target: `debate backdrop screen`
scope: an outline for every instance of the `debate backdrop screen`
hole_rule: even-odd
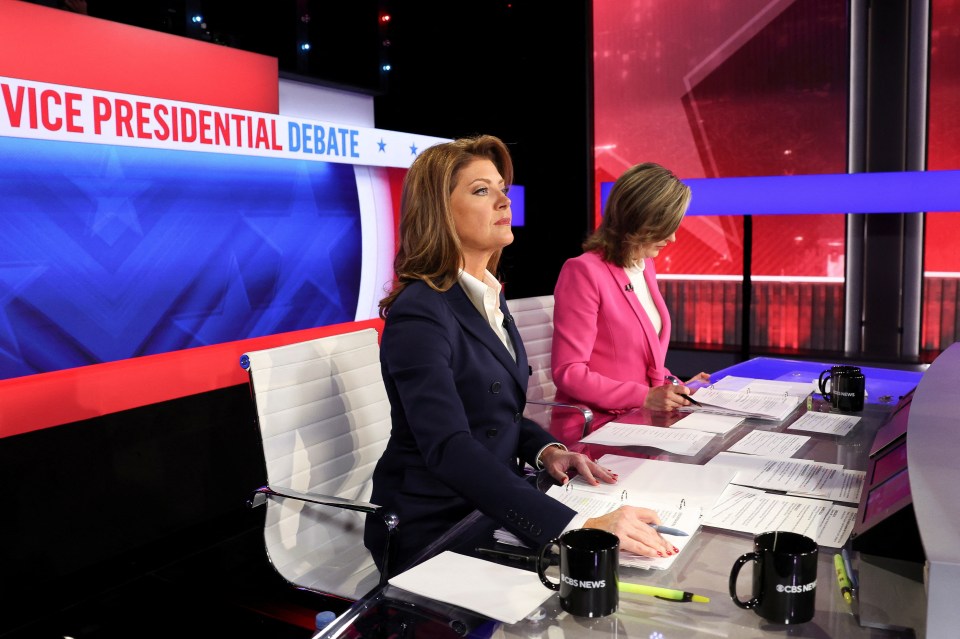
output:
[[[354,165],[315,161],[0,137],[0,379],[22,376],[354,320],[361,274],[361,221]]]

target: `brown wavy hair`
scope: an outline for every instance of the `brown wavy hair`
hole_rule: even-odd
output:
[[[606,261],[622,267],[631,264],[637,248],[644,244],[661,241],[676,232],[689,206],[691,195],[690,188],[676,177],[672,172],[656,163],[642,163],[630,167],[616,180],[605,205],[603,218],[599,227],[582,245],[583,251],[598,251]]]
[[[394,262],[394,280],[391,291],[379,302],[379,316],[385,318],[391,305],[409,283],[419,280],[438,291],[448,291],[457,281],[459,271],[463,263],[462,247],[457,233],[450,203],[451,195],[463,168],[475,159],[491,159],[508,188],[513,182],[513,164],[508,148],[499,138],[489,134],[459,139],[427,148],[415,159],[404,178],[400,204],[399,245]],[[502,250],[498,250],[486,265],[489,272],[496,274]]]

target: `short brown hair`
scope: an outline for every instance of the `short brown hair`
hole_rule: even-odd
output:
[[[689,205],[691,194],[689,187],[678,179],[672,172],[656,163],[648,162],[632,166],[617,179],[606,201],[603,218],[599,227],[583,244],[583,251],[599,251],[605,261],[621,266],[628,266],[636,249],[641,245],[662,240],[676,232]]]

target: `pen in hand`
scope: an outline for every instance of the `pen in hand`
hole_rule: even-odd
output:
[[[692,404],[697,406],[702,408],[702,404],[690,396],[686,394],[680,394],[680,396],[692,403]]]
[[[680,529],[662,525],[654,524],[650,524],[651,528],[662,534],[666,534],[676,536],[688,536],[690,534]]]
[[[676,377],[672,375],[669,375],[664,378],[668,381],[674,386],[679,386],[683,383]],[[678,394],[685,399],[698,407],[702,407],[702,404],[695,400],[687,394],[683,393]]]

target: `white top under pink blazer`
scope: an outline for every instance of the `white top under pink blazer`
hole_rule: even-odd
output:
[[[624,268],[605,262],[597,252],[587,252],[564,263],[554,290],[554,332],[552,346],[552,371],[557,390],[556,402],[585,404],[596,410],[618,413],[643,405],[650,387],[662,385],[669,372],[664,363],[671,331],[670,315],[657,285],[653,259],[644,260],[644,277],[662,322],[659,336],[632,287]]]

